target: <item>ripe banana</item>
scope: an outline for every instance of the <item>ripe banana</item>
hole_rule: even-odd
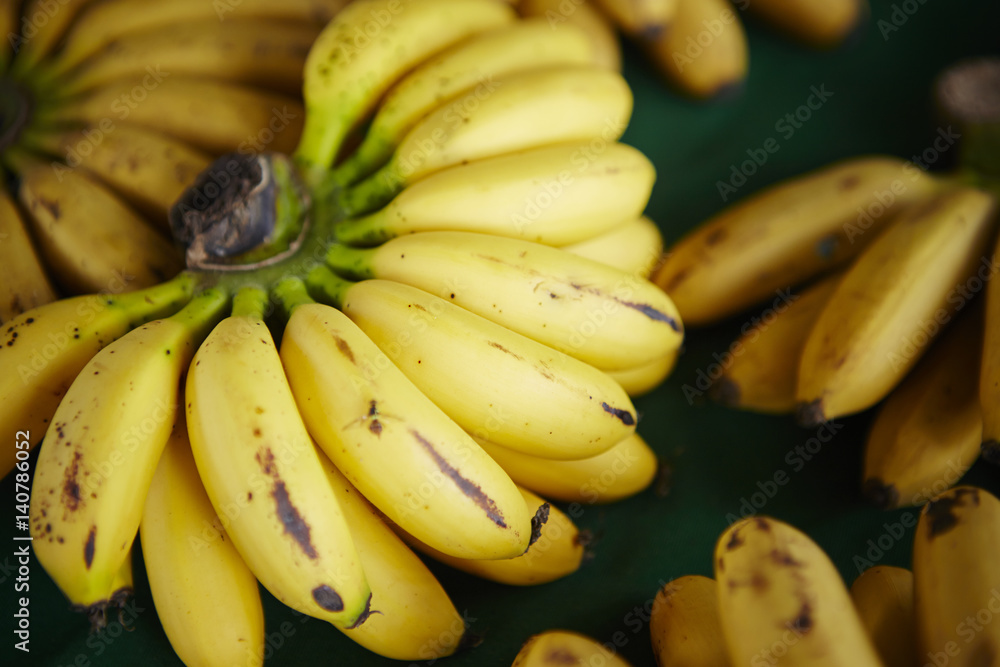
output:
[[[983,430],[982,437],[982,458],[992,464],[1000,464],[1000,292],[995,275],[1000,259],[1000,243],[994,247],[990,260],[989,273],[978,275],[987,281],[985,289],[985,314],[982,353],[978,388]]]
[[[870,11],[867,0],[754,0],[745,4],[748,13],[773,26],[788,36],[814,48],[828,49],[839,45],[866,20]]]
[[[600,504],[615,502],[634,495],[649,487],[659,471],[659,460],[656,454],[638,433],[633,433],[604,452],[591,457],[569,460],[549,459],[500,446],[481,439],[476,440],[517,484],[551,500],[575,503]]]
[[[714,579],[701,575],[683,575],[663,585],[656,594],[650,613],[649,630],[654,654],[658,667],[727,667],[729,663],[719,613],[718,586]]]
[[[887,509],[923,504],[933,496],[957,482],[979,457],[982,434],[982,417],[977,389],[983,332],[982,310],[976,307],[974,311],[967,312],[930,347],[926,355],[879,407],[864,446],[863,493],[879,507]]]
[[[559,31],[565,27],[571,30],[580,29],[587,35],[595,51],[595,62],[605,69],[621,72],[622,66],[621,45],[617,34],[616,27],[604,13],[596,8],[590,0],[568,3],[563,0],[518,0],[516,9],[524,17],[543,17],[554,32]]]
[[[634,367],[623,369],[606,371],[606,373],[626,391],[630,397],[635,398],[646,394],[659,387],[672,371],[675,366],[681,350],[678,348],[661,357]]]
[[[864,410],[885,397],[914,365],[935,335],[967,302],[963,291],[982,263],[992,237],[996,206],[995,197],[975,188],[959,186],[928,201],[905,209],[850,265],[810,331],[801,355],[796,392],[799,421],[808,425]]]
[[[850,586],[849,592],[862,622],[873,642],[878,653],[886,667],[911,667],[918,664],[916,627],[915,622],[913,575],[912,571],[899,566],[875,565],[862,572]]]
[[[408,185],[441,169],[494,156],[565,142],[589,142],[590,152],[598,154],[623,134],[630,118],[633,101],[631,90],[622,75],[591,65],[569,65],[538,68],[497,77],[489,86],[478,88],[473,95],[442,104],[426,115],[406,134],[390,160],[370,176],[344,191],[341,204],[350,215],[365,213],[384,205]]]
[[[629,36],[646,40],[654,39],[664,32],[672,29],[675,16],[678,10],[679,0],[596,0],[595,4],[603,10]]]
[[[448,553],[471,558],[510,557],[525,552],[531,532],[531,515],[513,483],[501,468],[394,366],[371,340],[341,312],[328,305],[303,303],[295,306],[283,333],[281,359],[307,428],[320,447],[359,490],[390,519],[408,529],[422,540]]]
[[[737,11],[728,0],[676,0],[676,7],[670,26],[643,44],[649,60],[660,70],[667,81],[684,94],[699,99],[720,98],[734,96],[741,90],[749,69],[749,51],[745,30]]]
[[[161,285],[125,294],[87,295],[60,299],[25,312],[3,325],[0,349],[0,363],[7,372],[0,374],[0,429],[7,433],[23,432],[28,435],[24,439],[34,446],[41,440],[60,401],[75,378],[98,351],[136,326],[175,311],[192,296],[193,282],[188,274],[180,274],[177,278]],[[0,474],[5,475],[14,467],[15,453],[14,448],[3,448],[0,460]]]
[[[417,288],[386,280],[367,280],[356,283],[330,282],[321,289],[379,348],[388,359],[371,361],[377,370],[391,360],[419,390],[468,433],[517,450],[557,459],[578,458],[599,454],[635,431],[636,411],[625,391],[606,375],[588,365]]]
[[[64,293],[85,294],[107,290],[130,291],[158,284],[176,275],[183,267],[183,259],[174,244],[85,171],[70,169],[58,170],[38,159],[24,158],[16,161],[20,182],[18,196],[28,215],[42,255]]]
[[[881,667],[881,662],[856,610],[839,572],[826,554],[813,540],[793,526],[772,518],[758,515],[734,523],[722,533],[715,546],[714,568],[719,594],[719,612],[727,651],[732,665],[780,664],[786,667],[823,667],[828,666]]]
[[[6,188],[0,187],[0,324],[6,323],[23,312],[55,300],[57,296],[41,261],[18,208]]]
[[[553,667],[558,664],[568,667],[588,667],[592,665],[602,665],[602,667],[631,667],[630,663],[616,653],[615,649],[600,643],[591,637],[577,632],[559,629],[550,629],[532,636],[525,641],[512,663],[512,667]]]
[[[140,541],[145,568],[157,616],[172,647],[184,664],[190,667],[212,667],[218,665],[245,665],[259,667],[263,664],[265,641],[264,613],[257,581],[230,540],[204,489],[193,458],[182,409],[161,456],[145,499],[140,526]]]
[[[20,3],[7,0],[0,4],[0,34],[5,35],[16,35],[18,32],[18,22],[20,18]],[[5,74],[17,50],[10,41],[4,40],[5,43],[0,44],[0,72]]]
[[[844,161],[770,187],[731,205],[671,245],[653,280],[672,297],[687,325],[708,325],[735,314],[774,295],[777,290],[791,288],[849,260],[868,243],[894,214],[910,203],[924,200],[936,189],[939,182],[910,163],[892,157],[864,156]]]
[[[996,664],[1000,642],[1000,624],[995,616],[1000,612],[1000,560],[996,556],[1000,548],[1000,500],[984,489],[964,485],[950,489],[935,497],[922,508],[914,536],[912,559],[915,599],[916,633],[921,660],[956,667],[971,667]]]
[[[515,72],[556,65],[587,64],[594,62],[594,50],[586,34],[580,30],[569,28],[553,32],[546,21],[538,19],[526,19],[481,33],[450,48],[440,55],[425,62],[391,88],[381,102],[359,145],[334,171],[333,178],[340,183],[350,184],[367,175],[387,161],[410,129],[425,115],[443,103],[451,103],[460,97],[469,100],[490,89],[495,77],[503,77]]]
[[[527,506],[541,512],[540,516],[546,517],[538,535],[523,554],[507,559],[475,559],[459,558],[442,553],[412,537],[399,528],[402,538],[417,551],[454,569],[488,580],[512,586],[531,586],[551,582],[573,574],[579,569],[583,561],[588,537],[579,530],[570,517],[535,494],[522,488],[521,492]]]
[[[182,75],[166,77],[156,88],[149,89],[130,79],[118,79],[37,114],[40,123],[80,123],[95,126],[109,122],[140,126],[163,134],[206,153],[219,154],[235,151],[246,153],[263,149],[290,154],[297,143],[305,114],[300,100],[288,95],[254,88],[242,84]]]
[[[2,32],[5,41],[12,47],[16,54],[11,69],[13,74],[24,75],[35,70],[39,63],[56,50],[68,27],[72,25],[80,13],[95,0],[60,0],[53,12],[53,5],[46,0],[28,0],[22,4],[13,0],[2,3],[15,14]],[[18,18],[28,26],[18,26]]]
[[[198,344],[229,300],[223,292],[209,290],[197,295],[177,314],[140,326],[107,345],[84,366],[59,404],[38,457],[31,493],[30,521],[34,552],[40,563],[75,607],[91,611],[104,608],[113,594],[112,581],[127,556],[140,524],[145,495],[176,417],[180,381]]]
[[[726,406],[759,412],[777,414],[792,413],[796,406],[796,386],[800,356],[810,331],[841,277],[837,274],[827,277],[796,294],[775,301],[773,305],[745,324],[742,334],[729,348],[729,364],[715,381],[710,391],[713,399]]]
[[[421,660],[434,661],[452,654],[460,647],[465,636],[465,623],[439,581],[421,560],[390,528],[375,509],[327,457],[322,457],[323,468],[348,523],[372,591],[372,614],[359,626],[351,629],[339,628],[349,638],[379,655],[396,660]]]
[[[641,278],[649,278],[663,255],[663,237],[660,228],[653,220],[643,215],[632,221],[621,223],[601,233],[562,247],[571,253],[600,262]]]
[[[305,63],[303,92],[306,109],[306,122],[294,157],[307,165],[321,170],[331,166],[340,153],[345,138],[369,113],[386,91],[405,73],[428,58],[467,37],[514,22],[515,14],[508,4],[494,0],[428,0],[412,3],[401,3],[390,0],[355,0],[335,15],[318,36],[309,52]]]
[[[384,207],[366,216],[345,220],[336,229],[337,240],[349,245],[374,245],[405,234],[426,231],[470,231],[528,240],[548,245],[560,246],[584,240],[620,227],[641,214],[647,203],[655,180],[655,170],[648,158],[631,146],[615,142],[604,145],[603,150],[595,151],[590,142],[574,142],[530,149],[455,165],[433,173],[407,187]],[[647,250],[639,248],[632,253],[644,254]]]
[[[472,312],[604,370],[630,368],[657,359],[678,348],[683,338],[683,324],[671,299],[649,281],[556,248],[522,240],[468,232],[426,232],[394,238],[373,249],[357,249],[333,244],[326,255],[327,264],[350,278],[381,278],[408,284],[444,298]]]
[[[370,590],[346,520],[322,467],[321,457],[302,422],[272,338],[262,316],[268,295],[250,287],[241,289],[235,297],[232,314],[215,327],[197,351],[187,375],[185,397],[189,435],[199,474],[217,514],[232,517],[226,530],[240,554],[262,585],[284,605],[343,628],[362,623],[369,614]]]

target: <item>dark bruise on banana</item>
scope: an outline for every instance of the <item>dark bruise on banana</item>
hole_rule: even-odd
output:
[[[928,540],[932,540],[950,531],[960,523],[961,518],[956,510],[980,506],[980,498],[978,489],[972,488],[959,488],[953,490],[947,495],[933,499],[926,504],[923,511],[928,528],[927,533]]]

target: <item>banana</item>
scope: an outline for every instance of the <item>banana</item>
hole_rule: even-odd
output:
[[[348,525],[322,467],[320,455],[305,428],[290,389],[275,344],[262,318],[267,295],[247,286],[236,294],[232,314],[215,327],[196,353],[186,379],[185,395],[188,430],[198,471],[217,514],[232,516],[226,530],[240,554],[262,585],[283,604],[343,628],[362,623],[369,614],[370,590]]]
[[[568,460],[549,459],[500,446],[481,439],[476,440],[517,484],[551,500],[575,503],[602,504],[615,502],[639,493],[650,486],[659,471],[659,460],[656,454],[638,433],[633,433],[604,452],[587,458]]]
[[[390,361],[437,406],[467,432],[510,448],[556,459],[578,458],[596,455],[634,432],[637,417],[635,409],[624,390],[600,371],[419,289],[391,281],[371,280],[354,283],[331,281],[319,287],[379,348],[387,358],[371,360],[377,370]]]
[[[376,510],[327,457],[322,457],[323,468],[348,523],[372,591],[372,613],[359,627],[349,629],[337,628],[346,636],[378,655],[397,660],[434,660],[453,654],[462,644],[466,630],[464,621],[439,581],[421,560],[393,531]]]
[[[723,373],[713,382],[710,392],[714,400],[729,407],[764,413],[779,414],[792,413],[796,406],[796,384],[800,356],[811,328],[819,316],[841,278],[839,273],[824,278],[795,294],[779,299],[744,325],[741,336],[728,348],[729,365],[723,364]]]
[[[672,28],[673,21],[678,10],[679,0],[596,0],[595,4],[603,10],[627,35],[644,40],[654,39],[664,32]]]
[[[180,75],[166,77],[156,88],[149,89],[129,79],[115,80],[47,110],[39,110],[38,121],[53,124],[79,123],[94,126],[109,122],[137,125],[163,134],[198,150],[212,154],[259,151],[264,147],[277,152],[289,153],[293,151],[300,135],[304,114],[302,103],[294,97],[231,82]]]
[[[217,665],[244,665],[260,667],[263,663],[265,644],[264,613],[257,581],[231,542],[203,487],[194,461],[183,415],[181,410],[154,473],[144,504],[140,525],[140,541],[145,568],[157,616],[172,647],[184,664],[190,667],[213,667]]]
[[[351,216],[364,213],[384,205],[407,186],[441,169],[498,155],[565,142],[589,143],[590,152],[598,154],[620,138],[625,130],[632,112],[633,98],[628,84],[621,74],[590,65],[566,65],[545,67],[513,73],[493,79],[488,86],[477,87],[473,94],[442,104],[423,117],[403,138],[390,160],[368,177],[343,191],[341,205]]]
[[[158,284],[176,275],[183,267],[183,258],[174,244],[90,175],[80,170],[56,170],[49,163],[35,159],[18,159],[17,166],[20,182],[18,196],[28,215],[42,255],[64,293],[75,294],[95,293],[104,290],[133,290]]]
[[[706,576],[693,574],[680,576],[663,585],[658,591],[654,599],[649,618],[649,630],[657,667],[726,667],[730,664],[726,650],[719,613],[718,587],[715,580]]]
[[[460,97],[470,100],[493,86],[493,79],[516,72],[556,65],[589,64],[594,62],[594,49],[585,32],[571,28],[555,31],[542,19],[526,19],[479,34],[452,47],[421,65],[391,88],[381,102],[359,145],[334,171],[333,179],[340,183],[350,184],[365,176],[388,160],[408,131],[425,115],[444,103],[449,103]]]
[[[909,667],[920,664],[917,653],[917,641],[914,612],[914,591],[912,571],[903,567],[884,565],[875,565],[862,572],[850,586],[849,592],[862,622],[875,645],[877,651],[886,667]]]
[[[86,295],[61,299],[29,310],[4,324],[0,348],[0,363],[6,372],[0,375],[0,428],[2,432],[24,434],[22,439],[34,446],[43,438],[53,415],[70,385],[93,356],[106,345],[142,323],[174,312],[191,297],[194,282],[188,274],[180,274],[177,278],[161,285],[125,294]],[[14,467],[15,453],[14,448],[3,448],[4,455],[0,461],[0,475],[4,475]]]
[[[20,211],[5,187],[0,187],[0,324],[7,322],[23,312],[55,300],[57,295],[26,227]]]
[[[128,79],[151,89],[173,75],[200,76],[258,87],[294,95],[301,94],[302,70],[308,51],[322,29],[314,23],[289,23],[259,19],[229,19],[222,25],[216,17],[186,24],[180,29],[165,30],[158,26],[126,35],[77,67],[56,74],[62,78],[58,88],[63,96],[77,95],[117,79]]]
[[[676,0],[676,8],[669,29],[661,31],[652,39],[645,41],[643,45],[648,57],[671,85],[682,93],[697,99],[717,99],[739,95],[749,71],[749,51],[745,29],[737,11],[728,0]]]
[[[22,3],[20,14],[14,16],[14,21],[2,31],[4,41],[11,45],[16,55],[11,70],[17,76],[28,78],[38,65],[54,52],[67,30],[77,19],[78,15],[94,2],[94,0],[59,0],[55,6],[46,0],[30,0],[20,3],[15,0],[7,0],[3,3],[16,13]]]
[[[806,45],[820,49],[829,49],[840,45],[865,22],[870,12],[867,0],[755,0],[746,3],[745,7],[748,13],[767,23],[786,35]]]
[[[392,239],[372,249],[357,249],[333,244],[326,255],[327,264],[350,278],[381,278],[408,284],[444,298],[472,312],[604,370],[627,369],[662,357],[681,346],[684,325],[671,299],[651,282],[565,251],[524,240],[475,233],[442,231],[413,234]]]
[[[551,582],[569,576],[579,569],[584,559],[586,544],[589,538],[577,528],[570,517],[535,494],[522,487],[521,492],[527,507],[540,510],[545,519],[538,535],[523,554],[507,559],[473,559],[459,558],[442,553],[419,541],[399,529],[402,538],[417,551],[452,568],[480,578],[512,586],[533,586]]]
[[[65,178],[67,173],[78,168],[85,169],[123,196],[126,201],[163,229],[167,231],[169,210],[184,191],[210,163],[209,156],[161,133],[141,127],[111,123],[110,127],[100,124],[76,130],[51,133],[39,138],[40,147],[49,153],[60,157],[66,164],[53,163],[52,169],[57,179]]]
[[[447,553],[472,558],[510,557],[525,552],[531,534],[531,515],[512,481],[482,449],[399,371],[347,316],[330,306],[306,302],[294,306],[284,331],[280,353],[289,382],[308,430],[319,446],[367,498],[393,521],[406,527],[424,541]]]
[[[634,367],[616,370],[610,370],[605,372],[626,391],[632,399],[647,394],[660,386],[673,370],[680,354],[680,347],[661,357]]]
[[[572,30],[582,30],[588,37],[595,52],[595,62],[606,69],[614,71],[621,71],[622,67],[621,45],[617,33],[616,27],[608,17],[588,0],[583,0],[579,2],[567,3],[563,0],[518,0],[516,9],[524,17],[543,17],[553,31],[559,31],[566,27]]]
[[[957,482],[979,457],[982,432],[982,415],[977,391],[984,322],[977,306],[974,312],[965,313],[929,348],[926,355],[879,407],[864,445],[862,488],[864,495],[878,506],[887,509],[924,504],[932,496]]]
[[[1000,623],[995,622],[1000,607],[1000,561],[996,558],[1000,545],[1000,500],[984,489],[964,485],[950,489],[935,497],[922,508],[913,539],[912,563],[915,597],[916,634],[921,660],[941,664],[945,662],[951,667],[970,667],[995,664],[1000,643]]]
[[[631,667],[630,663],[616,653],[615,649],[600,643],[591,637],[574,631],[559,629],[550,629],[531,636],[525,641],[512,663],[512,667],[588,667],[592,665],[600,665],[604,667]]]
[[[599,151],[594,151],[589,142],[573,142],[515,152],[456,165],[433,173],[407,187],[386,206],[366,216],[345,220],[336,229],[337,240],[348,245],[371,246],[408,233],[443,230],[480,232],[560,246],[590,238],[621,226],[640,215],[648,202],[655,179],[655,169],[647,157],[631,146],[615,142],[607,144]]]
[[[663,236],[659,226],[647,216],[643,215],[633,220],[619,224],[605,231],[562,247],[573,254],[600,262],[641,278],[649,278],[662,257],[664,248]]]
[[[459,41],[485,31],[512,23],[517,16],[508,4],[494,0],[424,0],[412,3],[400,3],[393,0],[355,0],[340,11],[318,36],[308,54],[303,75],[306,121],[295,157],[301,162],[321,171],[331,166],[339,154],[346,137],[372,109],[387,90],[410,69]]]
[[[3,0],[0,4],[0,35],[18,35],[20,28],[18,24],[21,17],[20,8],[20,2],[13,0]],[[0,74],[5,74],[14,56],[18,50],[17,45],[6,39],[0,46]]]
[[[769,187],[729,206],[669,246],[668,251],[653,280],[671,296],[689,327],[710,324],[740,312],[768,298],[778,290],[791,288],[851,259],[869,242],[892,216],[908,204],[925,199],[938,187],[938,180],[908,162],[893,157],[865,156],[849,159]]]
[[[996,287],[995,273],[1000,257],[1000,240],[993,249],[988,273],[978,275],[987,281],[985,289],[985,319],[981,362],[978,388],[983,430],[981,450],[983,459],[994,464],[1000,464],[1000,287]]]
[[[197,295],[175,315],[142,325],[107,345],[84,366],[59,404],[38,457],[31,493],[30,522],[34,553],[45,570],[76,608],[93,611],[106,606],[112,593],[112,583],[138,531],[145,497],[162,451],[170,435],[178,407],[178,394],[181,378],[202,336],[214,323],[228,300],[224,292],[209,290]]]
[[[810,666],[881,667],[882,663],[854,607],[848,590],[839,572],[824,551],[807,535],[791,525],[769,517],[757,515],[734,523],[722,533],[715,546],[714,570],[718,588],[719,612],[727,652],[732,665],[779,663],[785,667]]]
[[[854,413],[874,405],[892,390],[917,361],[935,335],[966,303],[966,283],[975,278],[993,235],[996,209],[996,198],[973,187],[959,186],[928,201],[908,208],[852,262],[814,324],[802,350],[796,389],[798,420],[807,425]]]

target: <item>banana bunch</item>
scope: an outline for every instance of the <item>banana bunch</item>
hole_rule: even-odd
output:
[[[864,496],[885,509],[920,504],[956,483],[997,437],[984,427],[988,415],[997,414],[995,343],[986,341],[1000,313],[992,283],[996,272],[997,194],[986,182],[961,173],[925,172],[910,162],[874,154],[847,159],[772,186],[732,204],[673,243],[652,279],[671,296],[687,325],[711,325],[739,315],[746,318],[738,336],[705,376],[684,390],[691,400],[705,393],[725,406],[771,414],[791,414],[808,427],[871,410],[876,413],[866,442],[862,476]]]
[[[132,544],[139,533],[155,605],[171,644],[186,664],[260,664],[265,653],[259,586],[300,614],[320,619],[370,651],[400,660],[434,660],[460,649],[467,630],[446,593],[417,554],[510,586],[542,584],[576,572],[584,559],[589,536],[574,524],[574,503],[607,503],[638,493],[651,483],[659,468],[655,451],[639,436],[633,396],[655,387],[670,372],[684,336],[683,323],[671,299],[648,278],[663,249],[655,223],[642,215],[656,175],[646,156],[619,141],[631,114],[632,95],[621,75],[603,66],[584,31],[566,29],[553,36],[546,22],[521,18],[502,0],[356,0],[337,12],[315,37],[303,62],[304,119],[293,152],[225,153],[196,174],[166,213],[168,229],[183,252],[185,268],[166,280],[130,292],[82,294],[37,306],[3,324],[0,424],[24,432],[39,449],[32,490],[30,523],[35,557],[72,603],[98,623],[125,591]],[[3,472],[25,465],[11,452]],[[122,126],[105,145],[130,135]],[[100,164],[119,164],[95,148]]]
[[[295,0],[277,3],[261,0],[232,2],[124,0],[90,1],[6,0],[0,4],[0,27],[5,35],[0,51],[0,176],[0,323],[61,296],[101,292],[121,293],[155,285],[177,274],[185,264],[168,231],[168,210],[183,190],[215,157],[233,150],[252,155],[264,150],[293,151],[304,117],[301,90],[302,72],[308,48],[325,24],[347,0]]]
[[[869,12],[867,0],[572,0],[517,0],[518,9],[526,16],[545,16],[555,29],[564,24],[579,24],[586,29],[605,56],[604,61],[609,67],[621,67],[619,35],[639,47],[669,85],[681,94],[697,99],[723,98],[738,92],[744,83],[749,69],[749,54],[745,21],[756,21],[807,48],[825,51],[840,46],[866,22]]]
[[[983,489],[958,485],[932,498],[922,507],[913,531],[912,568],[870,564],[849,585],[821,547],[802,531],[787,523],[768,516],[755,516],[732,523],[720,536],[715,545],[713,576],[685,575],[669,581],[657,593],[650,614],[650,638],[659,667],[727,666],[749,664],[815,667],[865,665],[895,667],[927,663],[966,666],[995,664],[1000,628],[990,622],[1000,610],[1000,567],[995,556],[1000,540],[1000,500]]]

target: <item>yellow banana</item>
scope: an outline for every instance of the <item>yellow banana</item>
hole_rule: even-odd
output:
[[[148,88],[128,79],[118,79],[50,108],[39,110],[40,123],[81,123],[99,127],[102,122],[124,123],[143,127],[163,134],[199,150],[214,154],[236,151],[247,153],[268,150],[286,153],[293,151],[300,134],[304,116],[302,103],[293,96],[254,88],[242,84],[183,75],[166,77],[157,87]]]
[[[524,643],[512,663],[512,667],[555,667],[556,665],[568,667],[588,667],[592,665],[601,665],[605,667],[631,667],[630,663],[616,653],[615,649],[600,643],[591,637],[577,632],[559,629],[550,629],[529,637]]]
[[[388,160],[408,131],[425,115],[441,105],[462,98],[470,100],[489,91],[495,79],[516,72],[556,65],[585,64],[594,63],[594,49],[586,34],[579,30],[571,29],[553,31],[545,20],[526,19],[476,35],[450,48],[440,55],[425,62],[391,88],[381,102],[359,145],[334,171],[333,179],[341,183],[352,183],[365,176]]]
[[[0,324],[7,322],[25,311],[55,300],[57,296],[26,227],[20,211],[5,187],[0,189]]]
[[[751,0],[744,5],[748,13],[771,25],[792,38],[814,48],[832,48],[839,45],[867,19],[869,12],[868,0]]]
[[[13,0],[3,0],[0,4],[0,35],[18,35],[20,30],[19,21],[21,17],[20,8],[20,2]],[[6,73],[11,62],[18,49],[16,44],[12,44],[9,40],[5,39],[3,44],[0,44],[0,73]]]
[[[676,8],[670,26],[643,44],[649,58],[660,70],[667,81],[684,94],[701,99],[729,97],[738,94],[744,84],[749,68],[749,50],[744,26],[737,11],[728,0],[676,0]]]
[[[25,312],[4,324],[0,341],[0,363],[5,370],[0,376],[0,428],[3,432],[25,434],[20,439],[35,446],[45,434],[51,419],[66,391],[83,368],[98,351],[139,324],[175,311],[192,296],[193,282],[189,275],[182,274],[170,282],[127,294],[88,295],[61,299]],[[15,452],[14,448],[3,448],[4,455],[0,459],[0,476],[14,468]]]
[[[832,294],[840,278],[838,274],[825,278],[796,294],[782,295],[761,313],[746,323],[739,338],[729,347],[728,354],[729,365],[722,364],[723,370],[719,377],[715,378],[710,390],[713,399],[726,406],[759,412],[777,414],[792,413],[796,406],[796,384],[800,356],[811,328],[822,311],[823,307]]]
[[[978,388],[982,422],[982,458],[992,464],[1000,464],[1000,290],[995,279],[1000,260],[1000,242],[991,253],[988,271],[977,274],[985,285],[985,314],[982,353]]]
[[[301,141],[294,156],[302,162],[321,171],[331,166],[340,152],[345,138],[369,113],[386,91],[410,69],[459,41],[481,32],[512,23],[516,16],[508,4],[494,0],[425,0],[420,2],[402,3],[391,0],[355,0],[338,13],[315,40],[305,63],[303,92],[307,113]]]
[[[678,348],[661,357],[630,368],[606,371],[606,373],[626,391],[630,397],[635,398],[646,394],[659,387],[670,374],[675,366],[681,350]]]
[[[977,392],[983,333],[983,322],[980,309],[964,313],[954,325],[943,333],[941,339],[930,347],[926,355],[879,407],[864,446],[863,493],[878,506],[886,509],[923,504],[933,496],[956,483],[979,457],[982,432],[982,415]]]
[[[568,3],[563,0],[518,0],[516,9],[523,17],[539,17],[545,20],[553,31],[559,31],[565,27],[571,30],[582,30],[588,37],[595,52],[595,62],[605,69],[621,72],[622,64],[621,45],[616,28],[611,19],[595,7],[590,0]]]
[[[861,573],[850,586],[849,592],[863,624],[876,647],[885,667],[912,667],[918,664],[916,628],[915,624],[913,572],[903,567],[883,565],[874,565]]]
[[[608,265],[635,276],[649,278],[662,257],[664,240],[660,228],[653,220],[644,215],[633,220],[621,223],[605,231],[562,247],[572,253]]]
[[[275,344],[262,317],[267,295],[245,287],[235,297],[232,314],[215,327],[198,350],[187,375],[185,396],[189,434],[198,471],[217,514],[231,517],[226,530],[241,556],[264,587],[282,603],[306,614],[345,628],[363,622],[369,613],[370,591],[349,527],[323,470],[320,455],[305,428],[290,389]]]
[[[376,370],[390,360],[437,406],[468,433],[512,448],[552,458],[577,458],[596,455],[635,431],[636,411],[625,391],[606,375],[588,365],[476,315],[425,291],[392,281],[370,280],[356,283],[332,282],[323,288],[328,296],[381,350],[387,359],[377,360]]]
[[[12,11],[17,12],[20,4],[20,14],[13,17],[14,21],[2,31],[4,41],[13,46],[16,53],[12,67],[12,72],[19,76],[31,79],[30,75],[42,61],[56,50],[67,29],[94,0],[60,0],[54,5],[46,0],[30,0],[20,3],[15,0],[6,0],[3,4],[8,5]]]
[[[647,157],[631,146],[615,142],[605,144],[602,150],[595,150],[589,142],[573,142],[515,152],[452,166],[431,174],[407,187],[384,207],[366,216],[346,220],[337,226],[337,240],[349,245],[375,245],[394,237],[415,232],[449,230],[480,232],[560,246],[590,238],[623,226],[625,222],[637,218],[646,206],[655,180],[655,169]],[[632,254],[649,254],[655,260],[659,255],[638,247]]]
[[[338,502],[343,509],[372,591],[372,613],[360,626],[350,629],[338,628],[353,641],[382,656],[398,660],[435,660],[452,654],[459,648],[465,635],[465,623],[439,581],[421,560],[389,527],[378,512],[332,463],[323,456],[323,466]]]
[[[443,103],[421,119],[403,138],[390,160],[370,176],[344,191],[342,205],[352,215],[368,212],[385,204],[408,185],[441,169],[498,155],[565,142],[589,143],[591,153],[599,154],[622,136],[631,115],[633,100],[631,90],[622,75],[591,65],[567,65],[546,67],[507,74],[491,81],[491,85],[479,88],[470,96]]]
[[[654,39],[665,31],[671,29],[679,4],[679,0],[596,0],[595,4],[608,14],[621,29],[628,35],[646,40]]]
[[[145,568],[157,616],[174,651],[187,667],[213,667],[219,665],[262,666],[265,649],[264,613],[257,581],[231,542],[204,489],[193,458],[183,415],[181,410],[161,456],[146,497],[140,524],[140,540]]]
[[[701,575],[683,575],[663,585],[656,594],[650,613],[649,630],[654,654],[658,667],[726,667],[730,664],[725,645],[719,612],[718,587],[714,579]]]
[[[734,523],[722,533],[716,544],[714,558],[715,578],[718,584],[719,612],[727,651],[732,665],[780,664],[786,667],[810,666],[881,667],[881,662],[853,604],[841,575],[827,555],[811,538],[792,525],[760,515]]]
[[[808,425],[864,410],[881,400],[910,370],[939,330],[969,301],[963,295],[967,283],[976,277],[993,233],[996,203],[993,196],[972,187],[958,187],[907,209],[851,263],[812,328],[801,353],[796,392],[799,421]]]
[[[324,304],[296,304],[283,333],[280,356],[304,421],[316,443],[382,513],[442,551],[470,558],[511,557],[527,549],[532,519],[513,482],[489,456],[395,367],[369,338],[341,312]]]
[[[57,179],[65,178],[67,173],[78,168],[85,169],[123,196],[125,200],[164,229],[168,229],[168,215],[170,209],[183,192],[210,163],[209,156],[161,133],[140,127],[112,122],[108,125],[88,126],[82,129],[49,134],[39,140],[41,147],[51,154],[59,156],[66,164],[53,163],[52,169]]]
[[[19,198],[28,215],[41,252],[62,290],[70,294],[95,293],[104,290],[129,291],[158,284],[176,275],[183,267],[183,258],[173,243],[95,179],[81,170],[58,170],[42,160],[26,159],[16,163],[20,179]]]
[[[101,349],[82,369],[59,404],[36,463],[31,495],[30,521],[34,552],[40,563],[75,607],[92,611],[106,606],[113,591],[112,584],[138,531],[145,495],[176,417],[180,381],[201,338],[214,323],[229,299],[222,291],[209,290],[195,297],[178,314],[142,325]]]
[[[922,508],[913,539],[912,563],[915,602],[916,634],[921,663],[946,664],[950,667],[974,667],[996,664],[1000,642],[1000,625],[996,618],[1000,611],[1000,560],[996,556],[1000,548],[1000,500],[984,489],[964,485],[952,488],[935,497]]]
[[[507,473],[519,485],[549,499],[573,503],[602,504],[614,502],[634,495],[649,487],[659,471],[659,458],[639,434],[633,433],[604,452],[591,457],[571,460],[549,459],[500,446],[481,439],[476,439],[483,448]]]
[[[499,559],[475,559],[459,558],[442,553],[402,532],[403,539],[417,551],[452,568],[488,580],[512,586],[528,586],[545,584],[570,575],[579,570],[584,558],[586,544],[589,538],[579,530],[570,517],[535,494],[522,488],[521,492],[528,507],[538,510],[545,519],[538,534],[524,553],[513,558]]]
[[[528,337],[605,370],[630,368],[662,357],[679,347],[683,337],[683,324],[671,299],[651,282],[560,249],[518,239],[503,238],[487,234],[446,232],[426,232],[398,237],[369,250],[332,245],[326,256],[327,263],[339,272],[354,278],[382,278],[418,287]]]
[[[777,290],[791,288],[849,260],[905,205],[925,199],[937,186],[937,180],[910,163],[893,157],[864,156],[844,161],[770,187],[734,203],[671,245],[653,280],[672,297],[687,325],[707,325],[735,314],[774,295]]]

